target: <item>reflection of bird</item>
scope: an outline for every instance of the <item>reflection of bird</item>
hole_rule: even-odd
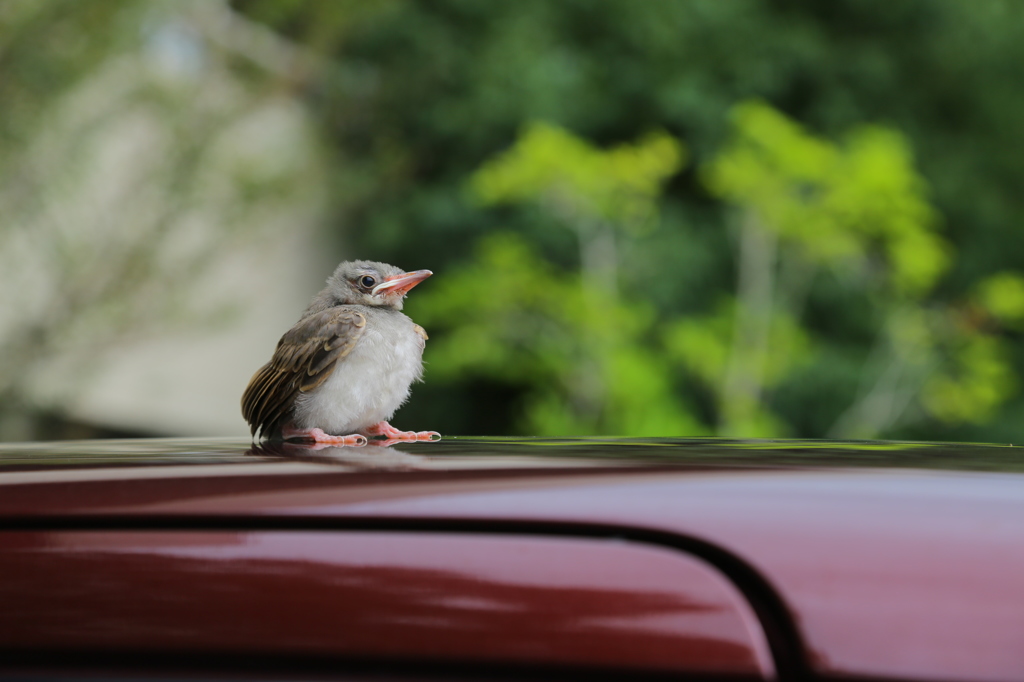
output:
[[[391,265],[366,261],[342,262],[296,324],[281,338],[271,361],[255,373],[242,396],[242,412],[254,434],[269,438],[305,438],[332,445],[359,445],[367,443],[367,436],[381,435],[392,440],[421,440],[439,436],[434,432],[402,432],[386,422],[409,396],[411,384],[421,377],[426,332],[401,312],[406,292],[432,274],[428,269],[407,273]]]
[[[370,445],[379,445],[375,448],[354,448],[330,445],[322,443],[308,443],[284,441],[258,443],[245,453],[250,456],[272,459],[286,458],[293,461],[301,461],[337,467],[343,470],[362,471],[384,470],[403,471],[411,471],[429,469],[432,461],[424,456],[414,455],[396,449],[390,441],[370,441]]]

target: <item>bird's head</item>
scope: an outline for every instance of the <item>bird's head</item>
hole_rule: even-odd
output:
[[[366,261],[348,261],[340,264],[327,282],[327,286],[323,293],[330,297],[330,305],[361,305],[402,309],[404,296],[420,282],[433,274],[430,270],[420,270],[408,273],[394,266],[382,263]]]

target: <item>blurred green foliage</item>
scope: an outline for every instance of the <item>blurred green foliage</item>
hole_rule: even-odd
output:
[[[272,0],[237,0],[235,9],[302,44],[322,44],[332,66],[309,79],[310,101],[336,151],[337,228],[355,243],[352,252],[438,273],[406,306],[431,332],[426,380],[399,417],[454,433],[715,433],[868,436],[1021,441],[1021,394],[1014,389],[1024,364],[1012,283],[1024,269],[1024,240],[1017,238],[1024,197],[1017,189],[1024,174],[1024,128],[1016,124],[1024,114],[1024,7],[1011,0],[966,3],[955,0],[740,0],[590,1],[481,3],[470,0],[393,1],[332,6]],[[576,141],[579,158],[602,154],[658,131],[685,143],[687,166],[667,179],[644,230],[624,229],[594,204],[565,208],[548,167],[497,203],[465,187],[525,148],[531,131]],[[632,404],[669,413],[650,426],[604,393],[594,394],[602,408],[579,403],[579,372],[590,363],[591,383],[620,385]],[[588,293],[601,285],[612,291],[602,332],[581,321]],[[622,374],[610,381],[614,356],[642,358],[618,363]],[[492,353],[486,361],[470,353],[476,344]]]
[[[563,129],[545,123],[533,123],[527,127],[514,147],[476,172],[471,179],[473,193],[482,205],[521,201],[538,201],[561,214],[574,224],[597,220],[625,230],[638,230],[652,222],[655,206],[665,179],[680,170],[684,157],[683,148],[677,140],[665,134],[653,134],[636,145],[622,145],[606,152],[597,149]]]
[[[898,132],[875,126],[862,126],[851,131],[843,147],[808,133],[797,124],[761,101],[739,104],[732,112],[735,130],[732,141],[706,165],[706,182],[713,195],[753,211],[760,226],[773,232],[811,266],[840,268],[864,272],[874,249],[880,251],[885,260],[884,273],[875,272],[873,286],[883,287],[887,296],[918,298],[928,293],[949,264],[946,244],[937,236],[938,216],[925,197],[925,182],[914,169],[908,142]]]
[[[432,347],[431,370],[440,382],[479,377],[519,387],[523,394],[516,425],[523,432],[541,435],[578,434],[663,435],[700,432],[701,427],[680,404],[657,349],[651,342],[655,321],[654,309],[646,300],[623,300],[618,289],[617,239],[652,225],[663,181],[682,166],[683,147],[667,134],[652,134],[640,142],[602,151],[560,128],[535,122],[527,127],[513,147],[479,169],[469,180],[473,197],[484,205],[510,202],[535,203],[554,214],[578,235],[581,271],[559,272],[535,249],[514,233],[496,233],[482,239],[474,258],[420,295],[418,318],[440,332]]]
[[[417,303],[417,319],[438,332],[431,340],[430,373],[440,384],[482,379],[516,387],[522,396],[515,407],[513,427],[522,432],[541,435],[570,434],[666,435],[701,432],[702,428],[682,405],[652,340],[654,316],[650,305],[627,305],[613,295],[604,295],[597,306],[589,297],[596,292],[585,287],[579,274],[558,271],[517,235],[499,232],[483,239],[472,261],[443,279]]]
[[[702,170],[710,192],[740,209],[737,286],[709,315],[661,319],[643,297],[622,298],[617,287],[614,236],[628,236],[628,226],[651,223],[664,178],[679,170],[682,146],[666,134],[603,151],[551,124],[528,125],[513,147],[484,164],[470,179],[476,199],[486,205],[504,202],[536,203],[579,234],[581,273],[554,275],[544,257],[510,234],[484,239],[479,254],[440,285],[420,295],[423,319],[441,332],[431,355],[435,377],[442,382],[479,378],[519,385],[524,393],[520,430],[536,434],[693,435],[708,432],[747,437],[778,437],[792,432],[784,416],[770,410],[770,392],[812,359],[815,348],[825,343],[800,323],[804,301],[817,270],[827,268],[843,279],[848,290],[865,296],[882,323],[874,340],[876,363],[861,370],[864,389],[839,418],[830,436],[874,437],[895,425],[915,406],[944,423],[985,422],[1015,388],[1002,340],[978,327],[964,324],[958,307],[938,304],[927,297],[951,263],[949,246],[937,235],[938,215],[926,199],[926,182],[916,173],[907,141],[898,132],[877,126],[854,128],[842,146],[814,135],[763,102],[750,101],[733,109],[733,136]],[[703,424],[680,402],[668,371],[678,364],[713,395],[717,423]],[[1007,273],[990,280],[978,302],[1014,311],[1011,287],[1019,281]],[[586,253],[602,231],[608,242],[606,263]],[[798,278],[780,276],[784,272],[801,272]]]
[[[291,46],[295,59],[240,47],[227,60],[250,87],[299,97],[316,122],[333,212],[325,227],[341,257],[374,258],[410,269],[430,267],[437,275],[409,298],[406,311],[429,330],[427,379],[399,415],[400,421],[451,433],[828,435],[1016,442],[1024,439],[1024,397],[1018,389],[1024,368],[1024,240],[1020,239],[1024,202],[1024,125],[1024,6],[1016,0],[729,0],[585,0],[486,2],[475,0],[232,0],[224,5],[235,18]],[[111,35],[137,36],[140,0],[91,4],[112,14],[51,0],[32,28],[6,26],[11,35],[41,36],[51,24],[77,37],[33,53],[11,37],[0,48],[22,57],[15,82],[66,83],[71,64],[88,70],[100,62]],[[48,93],[26,86],[18,108],[0,121],[0,133],[16,138]]]
[[[720,152],[703,167],[703,176],[710,193],[739,208],[737,251],[738,272],[735,298],[727,297],[727,316],[717,313],[705,322],[696,317],[678,323],[672,332],[677,352],[690,367],[699,367],[707,357],[724,359],[714,375],[702,374],[717,399],[720,431],[731,436],[776,436],[788,431],[784,418],[768,412],[766,392],[788,379],[794,365],[809,358],[811,332],[800,327],[808,290],[820,270],[829,268],[851,294],[864,294],[882,324],[873,343],[881,348],[881,363],[861,370],[861,382],[873,382],[840,417],[831,435],[873,437],[898,422],[925,385],[935,386],[944,363],[926,359],[943,339],[925,328],[916,334],[906,328],[929,314],[923,307],[939,276],[949,268],[949,248],[936,233],[939,221],[925,194],[926,184],[914,169],[907,141],[896,131],[876,126],[860,126],[847,133],[843,145],[815,136],[762,101],[737,104],[732,113],[733,134]],[[1006,398],[989,372],[987,382],[971,371],[972,384],[987,383],[986,406]],[[948,421],[968,414],[945,409],[936,413]],[[961,383],[947,376],[948,390],[959,390]],[[942,403],[925,399],[924,406]]]

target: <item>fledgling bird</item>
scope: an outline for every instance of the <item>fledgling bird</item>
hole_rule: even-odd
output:
[[[262,438],[277,439],[304,438],[328,445],[365,445],[368,436],[382,436],[391,440],[425,440],[440,436],[435,432],[402,432],[387,422],[409,396],[411,384],[422,377],[422,355],[427,337],[425,330],[401,312],[406,293],[433,273],[427,269],[407,273],[391,265],[367,261],[341,262],[295,325],[280,340],[271,360],[254,374],[242,397],[242,411],[254,437],[258,430]]]

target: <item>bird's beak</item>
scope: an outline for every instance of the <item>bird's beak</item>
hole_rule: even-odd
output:
[[[382,293],[403,296],[416,285],[433,274],[431,270],[420,270],[412,272],[398,275],[387,278],[382,282],[372,289],[371,294],[376,295]]]

